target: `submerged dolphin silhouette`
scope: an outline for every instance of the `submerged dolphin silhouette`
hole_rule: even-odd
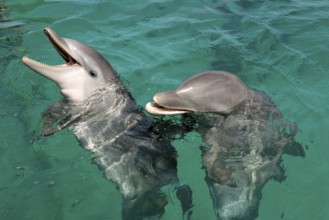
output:
[[[122,213],[123,219],[139,219],[160,217],[164,212],[164,208],[167,202],[164,194],[159,191],[161,187],[168,184],[178,184],[176,152],[170,142],[176,131],[172,135],[168,133],[160,135],[157,130],[161,129],[161,125],[153,123],[151,119],[144,114],[136,104],[130,94],[124,87],[110,64],[98,53],[93,49],[75,40],[60,37],[49,28],[44,28],[45,34],[66,63],[58,66],[50,66],[25,57],[22,58],[24,64],[41,75],[50,79],[58,85],[65,99],[49,107],[44,114],[45,121],[43,135],[48,135],[60,130],[69,125],[70,130],[74,133],[83,147],[93,152],[94,159],[105,172],[105,176],[116,184],[123,196],[123,208]],[[185,214],[192,205],[191,192],[188,186],[177,186],[176,193]]]
[[[281,182],[284,178],[284,172],[280,164],[281,156],[284,152],[300,156],[304,156],[303,148],[293,140],[296,133],[296,125],[284,119],[282,114],[272,101],[264,92],[248,89],[242,81],[231,73],[220,71],[211,71],[198,74],[185,81],[175,90],[159,93],[154,96],[154,102],[146,104],[146,109],[149,113],[162,115],[190,113],[194,112],[199,125],[198,130],[206,146],[202,147],[203,165],[206,171],[206,178],[213,201],[215,212],[218,219],[243,220],[255,219],[258,215],[258,209],[261,197],[261,189],[268,180],[273,178]]]

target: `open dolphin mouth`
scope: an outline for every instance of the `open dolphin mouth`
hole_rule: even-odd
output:
[[[68,51],[69,50],[65,49],[65,46],[60,43],[60,38],[50,29],[45,27],[44,32],[48,39],[57,51],[62,58],[66,61],[67,65],[70,65],[79,64]]]
[[[62,39],[62,38],[57,35],[54,31],[49,28],[44,28],[44,32],[46,36],[50,42],[54,47],[58,53],[63,59],[66,63],[61,65],[53,66],[48,65],[35,60],[29,58],[25,56],[22,59],[25,65],[26,65],[33,70],[49,78],[49,77],[44,73],[54,71],[54,68],[67,67],[75,65],[80,65],[73,56],[67,51],[70,51],[67,46],[65,42]]]

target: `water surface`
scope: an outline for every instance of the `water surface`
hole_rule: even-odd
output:
[[[84,42],[99,51],[115,68],[140,105],[147,103],[156,92],[172,89],[191,76],[201,71],[217,69],[229,71],[236,74],[250,87],[266,91],[283,113],[287,119],[297,122],[300,131],[296,139],[307,148],[305,159],[283,155],[283,161],[287,178],[282,184],[270,180],[264,187],[258,219],[270,220],[281,219],[328,219],[329,189],[328,137],[327,133],[329,122],[327,115],[329,97],[329,61],[329,2],[324,0],[227,1],[175,1],[165,0],[153,1],[49,0],[12,0],[6,2],[7,9],[3,16],[6,21],[16,22],[21,26],[0,29],[0,101],[1,105],[0,112],[1,122],[0,143],[0,219],[121,219],[121,196],[112,183],[103,178],[102,173],[91,161],[89,152],[81,148],[73,135],[65,130],[32,144],[31,140],[40,132],[42,111],[49,105],[61,98],[57,86],[24,67],[20,59],[24,54],[49,64],[57,64],[62,62],[43,34],[42,28],[49,26],[61,35]],[[200,137],[192,132],[186,139],[174,143],[179,153],[179,178],[192,187],[194,200],[193,219],[215,219],[209,194],[204,178],[199,149]],[[181,219],[180,207],[173,194],[166,210],[165,219]],[[171,195],[174,190],[169,187],[166,192]]]

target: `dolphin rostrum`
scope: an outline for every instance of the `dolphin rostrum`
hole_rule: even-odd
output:
[[[161,115],[191,113],[196,117],[199,132],[205,145],[201,147],[203,160],[203,166],[206,171],[206,179],[213,202],[214,209],[218,219],[227,220],[246,220],[255,219],[258,215],[258,209],[261,197],[261,189],[270,178],[280,181],[284,180],[284,171],[280,164],[282,152],[298,156],[305,156],[302,146],[293,140],[297,130],[295,124],[284,119],[282,114],[269,97],[263,92],[250,89],[237,77],[230,73],[222,71],[209,71],[198,74],[182,83],[176,90],[158,93],[154,97],[154,102],[146,104],[146,109],[149,113]]]
[[[162,187],[168,184],[175,184],[177,196],[181,202],[183,214],[189,213],[189,209],[192,207],[191,190],[187,185],[178,185],[176,151],[170,143],[176,132],[174,124],[171,128],[175,131],[172,135],[168,132],[164,134],[158,134],[162,126],[155,123],[141,111],[130,94],[122,84],[118,76],[111,66],[98,52],[82,43],[74,40],[60,37],[50,28],[45,28],[44,32],[65,63],[61,65],[52,66],[35,61],[26,57],[21,58],[25,65],[45,77],[55,82],[59,87],[65,99],[49,107],[44,114],[44,122],[43,135],[49,135],[68,126],[75,135],[83,147],[93,152],[94,159],[104,171],[106,177],[115,183],[123,196],[123,208],[122,213],[123,219],[143,219],[147,218],[154,219],[160,217],[164,212],[164,208],[167,203],[164,193],[160,191]]]

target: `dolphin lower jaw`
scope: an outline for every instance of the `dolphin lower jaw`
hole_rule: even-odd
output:
[[[56,82],[56,83],[60,81],[59,79],[63,77],[59,76],[57,75],[67,73],[67,71],[77,71],[83,68],[78,64],[77,63],[73,64],[64,64],[52,66],[43,63],[24,56],[22,59],[23,63],[31,69],[43,76],[51,80]]]

